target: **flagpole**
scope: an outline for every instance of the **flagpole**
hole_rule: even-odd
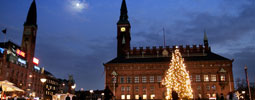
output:
[[[248,77],[247,66],[245,64],[245,68],[246,80],[249,92],[249,99],[252,100],[251,97],[251,93],[249,81]]]

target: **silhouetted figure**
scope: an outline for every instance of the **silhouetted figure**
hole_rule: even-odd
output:
[[[113,96],[113,94],[111,90],[110,90],[108,86],[106,86],[105,90],[104,88],[104,93],[105,95],[104,100],[111,100]]]
[[[231,92],[229,92],[228,96],[229,94],[229,100],[233,100],[233,93]]]
[[[216,94],[216,100],[220,100],[220,98],[217,92]]]
[[[142,100],[142,97],[139,97],[139,100]]]
[[[220,100],[224,100],[224,97],[222,92],[221,95]]]
[[[172,91],[172,96],[173,100],[178,100],[178,93],[174,91]]]
[[[70,100],[70,97],[68,96],[67,95],[66,100]]]

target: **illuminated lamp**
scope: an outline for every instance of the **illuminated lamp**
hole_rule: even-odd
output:
[[[39,59],[38,59],[34,57],[33,58],[33,63],[37,65],[39,64]]]

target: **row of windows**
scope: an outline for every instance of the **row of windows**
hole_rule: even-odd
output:
[[[209,78],[209,75],[203,75],[203,81],[206,82],[213,81],[211,82],[216,82],[217,80],[217,75],[213,74],[211,75],[210,76],[212,77]],[[196,82],[200,82],[201,80],[201,79],[200,75],[195,75],[195,80]],[[224,75],[220,75],[220,81],[226,81],[226,76]],[[192,82],[192,75],[190,75],[190,79]]]
[[[141,88],[143,92],[147,92],[147,90],[146,86],[145,86],[138,88],[140,87],[136,86],[134,88],[135,92],[139,92],[139,89]],[[127,92],[131,91],[131,90],[130,86],[124,87],[123,85],[121,88],[122,93],[123,92],[127,91]],[[155,88],[154,86],[150,86],[150,88],[149,88],[151,92],[154,92]]]
[[[150,99],[155,99],[155,94],[151,94],[149,98],[148,98],[146,94],[143,94],[142,97],[138,95],[135,95],[135,99],[137,99],[142,98],[143,100]],[[121,98],[122,100],[127,99],[127,100],[131,99],[131,95],[121,95]]]
[[[211,85],[213,86],[207,85],[206,86],[206,90],[210,91],[211,90],[216,90],[216,85]],[[202,90],[201,86],[197,86],[197,90]]]
[[[139,82],[143,83],[147,83],[147,76],[141,76],[141,79],[140,76],[135,76],[134,79],[134,83],[141,83]],[[125,81],[125,77],[124,76],[120,76],[120,83],[133,83],[132,78],[131,76],[127,76]],[[156,76],[157,80],[155,78],[155,76],[149,76],[149,83],[154,83],[155,81],[157,82],[161,82],[162,78],[162,76]],[[113,78],[113,83],[116,82],[116,78]]]

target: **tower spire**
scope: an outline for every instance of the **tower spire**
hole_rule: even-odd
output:
[[[206,31],[204,28],[204,45],[207,49],[209,45],[207,36]]]
[[[128,17],[128,13],[126,3],[126,1],[124,0],[122,2],[120,13],[120,17],[118,23],[119,24],[129,24]]]
[[[37,16],[36,5],[35,0],[33,0],[33,1],[30,6],[26,21],[24,24],[24,26],[28,26],[32,25],[37,27]]]

